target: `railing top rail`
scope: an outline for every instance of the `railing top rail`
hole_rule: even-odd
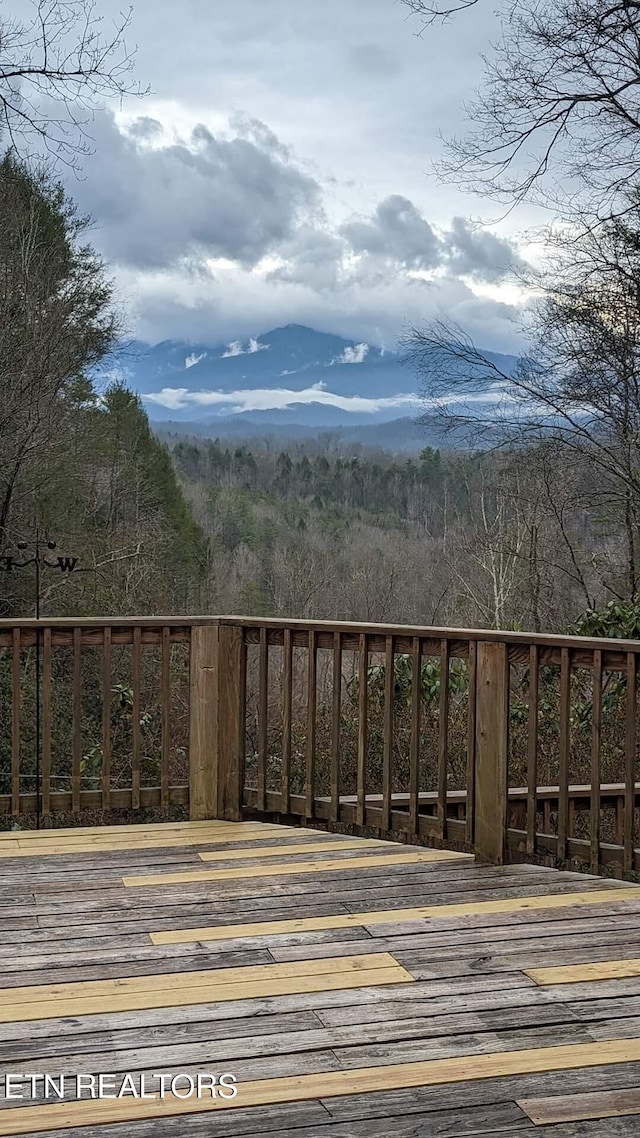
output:
[[[640,654],[640,640],[609,638],[596,638],[555,634],[518,632],[488,629],[474,629],[323,620],[310,620],[255,617],[197,615],[191,616],[157,616],[133,617],[57,617],[0,619],[0,630],[45,628],[58,629],[85,628],[152,628],[163,627],[187,628],[206,625],[213,626],[220,625],[255,629],[264,628],[277,630],[284,629],[323,632],[339,631],[344,633],[451,640],[485,641],[509,644],[546,647],[561,647],[622,653],[629,652]]]
[[[222,623],[221,618],[209,616],[177,616],[149,616],[133,617],[111,616],[97,617],[41,617],[39,620],[35,618],[0,618],[0,631],[15,628],[30,630],[37,628],[66,629],[127,628],[157,628],[161,627],[182,628],[206,625],[217,625]]]
[[[339,631],[356,634],[365,633],[381,636],[416,637],[434,639],[486,641],[511,644],[568,647],[640,653],[640,641],[614,638],[594,638],[561,634],[534,633],[487,629],[473,629],[449,627],[399,625],[376,623],[318,620],[306,620],[259,617],[219,616],[219,624],[247,627],[252,629],[265,627],[274,629],[309,630],[322,632]]]

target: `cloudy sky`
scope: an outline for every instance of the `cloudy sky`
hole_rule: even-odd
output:
[[[320,4],[275,0],[136,0],[127,40],[138,45],[136,75],[153,93],[99,113],[91,130],[95,154],[84,162],[84,180],[67,179],[74,198],[97,220],[92,239],[112,266],[133,334],[152,342],[172,337],[207,343],[243,339],[288,322],[308,323],[318,329],[391,346],[406,323],[437,311],[458,320],[486,349],[515,350],[520,342],[515,326],[521,295],[505,278],[509,266],[528,253],[521,234],[535,218],[521,211],[495,223],[501,207],[439,184],[430,167],[441,151],[440,135],[464,131],[464,104],[482,77],[482,57],[500,30],[489,0],[444,26],[424,31],[401,0],[325,0]],[[110,0],[98,0],[107,22],[121,7]]]

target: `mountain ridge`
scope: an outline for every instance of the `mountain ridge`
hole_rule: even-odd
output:
[[[253,421],[267,418],[272,426],[293,424],[321,429],[339,426],[379,424],[420,414],[418,382],[396,349],[318,331],[306,325],[290,323],[258,335],[225,343],[168,339],[152,345],[137,340],[118,355],[118,367],[126,384],[140,395],[152,422],[196,422],[209,426],[221,420],[251,415]],[[498,353],[486,353],[506,371],[511,369],[517,357]]]

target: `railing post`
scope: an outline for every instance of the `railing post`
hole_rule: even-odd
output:
[[[508,787],[507,763],[508,757],[509,685],[508,647],[505,643],[479,641],[477,647],[476,698],[476,750],[474,843],[476,856],[483,861],[501,865],[504,860]]]
[[[190,681],[190,819],[197,820],[216,818],[236,821],[242,818],[244,703],[244,662],[243,631],[241,627],[212,624],[192,627],[191,636]]]

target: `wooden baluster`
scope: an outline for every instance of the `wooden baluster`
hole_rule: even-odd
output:
[[[340,739],[342,684],[342,633],[336,630],[333,640],[332,712],[331,757],[331,820],[335,822],[339,821],[340,807],[339,797],[340,779]]]
[[[368,639],[366,634],[359,635],[358,682],[358,694],[359,698],[357,768],[357,801],[356,822],[360,827],[364,826],[366,813],[366,777],[368,738]]]
[[[141,715],[141,628],[136,626],[133,630],[132,672],[132,779],[131,783],[132,791],[132,810],[140,809],[141,757],[141,729],[140,725]]]
[[[448,757],[449,679],[450,652],[449,641],[442,639],[440,650],[440,679],[439,702],[439,738],[438,761],[438,827],[440,840],[445,840],[447,836],[447,829],[446,824],[447,814]]]
[[[106,812],[110,811],[111,779],[111,718],[112,696],[112,635],[110,627],[104,627],[103,632],[102,687],[102,809]]]
[[[571,682],[570,653],[568,648],[562,647],[561,652],[560,700],[559,755],[559,788],[557,842],[557,858],[559,862],[565,862],[567,855],[569,757],[570,749],[570,712]]]
[[[21,687],[20,654],[21,650],[21,630],[15,627],[12,631],[12,754],[11,763],[12,815],[17,816],[21,813],[20,798],[20,749]]]
[[[468,647],[468,676],[467,741],[466,784],[465,820],[465,841],[468,845],[472,845],[474,840],[475,793],[475,762],[476,728],[477,646],[476,641],[470,641]]]
[[[420,754],[421,698],[421,684],[422,680],[421,669],[421,643],[419,637],[414,637],[412,642],[411,705],[410,750],[409,754],[410,766],[409,804],[410,834],[417,835],[419,827]]]
[[[234,657],[237,651],[236,676],[236,683],[226,690],[237,699],[229,724],[232,743],[235,743],[235,754],[231,754],[231,765],[226,774],[224,762],[218,764],[218,777],[226,775],[226,786],[223,794],[219,798],[218,805],[224,812],[224,816],[231,820],[242,820],[245,803],[247,719],[247,681],[248,647],[244,627],[233,629],[231,640],[231,664],[234,665]],[[224,745],[225,734],[223,722],[220,736]],[[225,687],[222,684],[221,691],[225,696]],[[222,639],[223,647],[226,642]]]
[[[528,724],[528,747],[527,762],[526,853],[528,857],[534,856],[536,848],[537,775],[538,731],[539,691],[539,650],[537,645],[531,645],[529,653],[529,676],[528,693],[529,701]]]
[[[268,632],[267,627],[261,627],[259,634],[258,702],[258,755],[257,778],[257,807],[259,811],[265,812],[267,808],[267,764],[268,742],[268,703],[269,681],[269,655]]]
[[[602,693],[602,650],[594,650],[593,657],[592,706],[592,734],[590,788],[590,867],[593,872],[598,872],[600,860],[600,790],[601,778],[600,763],[601,741]]]
[[[543,833],[546,835],[550,835],[552,831],[552,819],[551,802],[549,798],[545,797],[543,800]]]
[[[189,797],[190,820],[204,820],[217,817],[216,752],[219,745],[218,719],[219,713],[219,688],[217,670],[218,662],[218,627],[205,625],[192,627],[190,642],[190,684],[189,765],[190,786]]]
[[[622,848],[624,843],[624,795],[617,795],[615,799],[615,844]]]
[[[394,636],[385,636],[385,685],[384,708],[383,745],[383,787],[381,829],[386,832],[390,829],[391,821],[392,766],[394,723],[395,662],[394,647]]]
[[[73,670],[72,693],[72,731],[73,735],[72,750],[72,809],[74,813],[80,811],[81,801],[81,773],[82,751],[82,667],[81,644],[82,629],[76,627],[73,631]]]
[[[306,818],[311,819],[314,815],[315,793],[316,724],[317,690],[317,656],[316,633],[312,630],[308,631],[307,708],[306,755],[306,790],[305,813]]]
[[[293,655],[292,632],[290,628],[285,628],[284,636],[283,717],[282,761],[281,772],[281,809],[284,814],[290,813],[290,785],[292,738],[292,698],[293,676]]]
[[[164,809],[168,808],[170,801],[170,771],[171,729],[171,649],[170,628],[166,625],[162,630],[161,657],[161,780],[161,807]]]
[[[501,865],[505,856],[509,706],[509,666],[507,645],[502,643],[480,641],[477,646],[476,772],[474,846],[479,859]]]
[[[51,770],[52,694],[51,686],[52,678],[52,637],[51,628],[44,628],[43,633],[42,690],[42,814],[47,816],[51,811]]]
[[[624,852],[623,861],[623,869],[626,874],[634,870],[635,825],[635,775],[636,753],[636,697],[637,675],[637,660],[635,652],[628,652],[627,657],[627,682],[625,720],[625,781],[623,835]]]

